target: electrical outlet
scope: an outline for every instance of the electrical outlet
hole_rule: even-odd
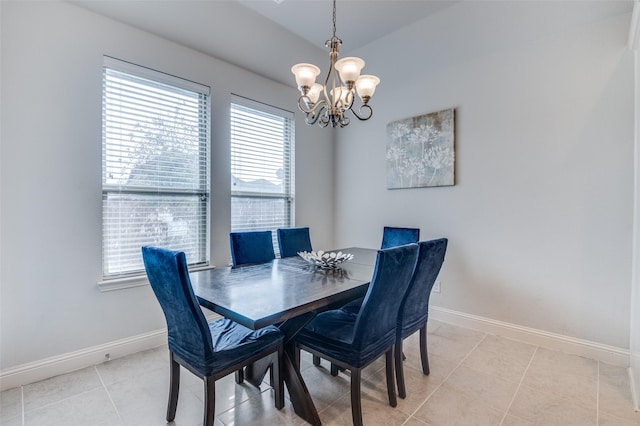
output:
[[[432,292],[439,293],[441,292],[441,280],[437,279],[435,283],[432,288]]]

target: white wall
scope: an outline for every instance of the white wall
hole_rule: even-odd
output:
[[[262,78],[255,74],[71,5],[59,2],[2,2],[1,7],[1,158],[0,277],[0,370],[163,328],[165,324],[159,307],[148,286],[102,293],[95,286],[101,275],[101,84],[103,55],[109,55],[212,86],[212,262],[222,266],[229,261],[228,235],[230,224],[229,118],[228,113],[230,93],[235,93],[291,110],[298,96],[296,89]],[[333,142],[330,134],[305,126],[296,114],[297,224],[311,226],[313,243],[321,247],[332,246],[332,172]]]
[[[336,179],[335,239],[338,246],[360,245],[378,248],[383,225],[421,227],[422,238],[449,237],[449,247],[442,275],[442,293],[432,295],[433,305],[460,312],[625,349],[629,349],[629,332],[633,195],[633,66],[631,53],[625,48],[630,16],[626,14],[594,22],[593,10],[606,3],[568,2],[578,12],[547,14],[549,7],[565,7],[554,2],[461,2],[434,16],[403,29],[353,53],[367,60],[366,72],[379,75],[382,81],[373,99],[374,117],[367,123],[354,122],[338,134],[335,153]],[[451,187],[386,190],[386,126],[388,122],[452,107],[456,108],[456,185]]]

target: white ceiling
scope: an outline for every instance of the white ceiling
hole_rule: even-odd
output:
[[[294,63],[311,62],[323,67],[329,59],[324,43],[332,34],[332,0],[67,0],[76,5],[223,60],[288,85],[294,85],[290,68]],[[504,1],[478,0],[337,0],[337,36],[342,39],[341,56],[377,40],[381,47],[385,45],[386,36],[404,27],[414,27],[424,20],[425,25],[438,26],[440,21],[437,15],[452,12],[460,13],[460,28],[441,28],[445,33],[438,41],[440,51],[448,52],[447,56],[466,55],[470,45],[475,50],[529,39],[560,31],[570,25],[630,12],[633,7],[634,0],[516,0]],[[522,5],[520,17],[512,21],[513,16],[500,11],[514,4]],[[446,38],[452,35],[458,40],[457,44]],[[431,60],[439,61],[435,55]]]
[[[289,85],[293,83],[290,66],[299,62],[310,62],[323,65],[328,59],[328,51],[323,44],[332,34],[332,0],[225,0],[68,0],[76,5],[237,65]],[[355,49],[448,7],[459,0],[337,0],[337,35],[344,41],[340,51],[342,56]]]
[[[392,1],[374,0],[337,0],[336,5],[336,35],[343,40],[345,48],[356,49],[390,33],[449,7],[460,0],[396,0]],[[301,37],[311,43],[323,48],[327,39],[332,36],[332,0],[237,0],[244,5]]]

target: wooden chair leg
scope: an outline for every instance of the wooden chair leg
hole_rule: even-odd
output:
[[[204,377],[204,419],[203,426],[213,426],[214,422],[215,412],[215,380],[211,377]]]
[[[395,390],[394,369],[393,362],[394,364],[394,351],[392,346],[386,353],[386,359],[385,361],[387,386],[389,401],[390,406],[395,407],[397,406],[397,402]]]
[[[283,367],[283,348],[279,347],[277,354],[277,358],[272,364],[271,370],[272,372],[272,385],[274,390],[275,408],[279,410],[284,407],[284,382],[283,378],[284,374]]]
[[[356,368],[351,370],[351,397],[352,419],[354,426],[362,426],[363,424],[362,412],[361,403],[361,370]]]
[[[237,384],[242,384],[244,381],[244,368],[239,368],[241,369],[236,370],[235,375],[235,380]]]
[[[321,360],[319,356],[317,355],[313,355],[313,365],[316,366],[320,366],[321,362]]]
[[[339,371],[339,367],[332,363],[331,362],[330,370],[330,374],[335,377],[338,375]]]
[[[402,339],[398,338],[396,341],[394,354],[396,379],[398,391],[398,396],[403,399],[406,398],[406,389],[404,380],[403,365],[403,352],[402,348],[403,346]]]
[[[180,380],[180,365],[175,361],[174,357],[173,352],[170,352],[170,384],[168,406],[167,410],[166,419],[168,422],[172,422],[175,418],[177,406],[179,390]]]
[[[420,347],[422,367],[424,375],[429,375],[430,371],[428,359],[427,344],[427,327],[426,322],[420,329]]]

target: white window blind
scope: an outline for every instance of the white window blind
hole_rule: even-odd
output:
[[[190,265],[208,263],[209,166],[208,153],[210,125],[209,88],[186,80],[106,57],[103,72],[103,149],[102,172],[103,226],[103,276],[108,279],[143,272],[144,268],[141,255],[141,245],[153,245],[185,252]]]
[[[293,113],[243,98],[234,95],[231,106],[231,231],[273,230],[282,227],[293,227],[294,207],[294,117]],[[277,253],[277,242],[275,246]]]

